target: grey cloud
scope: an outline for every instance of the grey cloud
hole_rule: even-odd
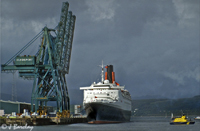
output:
[[[77,17],[76,21],[74,38],[70,68],[70,72],[67,76],[68,90],[72,93],[77,91],[79,96],[81,96],[81,92],[78,92],[80,86],[88,86],[94,81],[100,80],[100,68],[98,67],[103,59],[105,64],[113,64],[116,77],[116,81],[125,86],[130,92],[133,97],[149,95],[155,95],[173,98],[194,96],[200,94],[199,83],[200,58],[199,51],[200,47],[199,34],[199,5],[199,0],[150,0],[114,0],[105,1],[83,0],[68,0],[70,9]],[[61,5],[63,1],[59,0],[48,0],[37,1],[33,0],[27,1],[20,0],[14,1],[6,0],[2,0],[1,33],[1,62],[4,63],[18,51],[38,33],[46,24],[50,28],[54,28],[59,21]],[[13,76],[1,73],[2,82],[1,87],[2,92],[10,92],[6,88]],[[29,48],[24,54],[35,53],[41,41],[37,41],[36,44]],[[27,85],[32,86],[31,82],[23,84],[26,81],[18,80],[21,82],[16,85],[21,87],[23,94],[23,90]],[[79,100],[70,99],[77,103],[82,101],[80,97]],[[25,91],[31,93],[31,89]]]

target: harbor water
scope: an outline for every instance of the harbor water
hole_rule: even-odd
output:
[[[95,124],[81,123],[62,125],[58,125],[38,126],[33,126],[32,131],[199,131],[200,127],[200,121],[198,121],[196,120],[194,125],[169,125],[170,117],[135,117],[129,122],[113,124]],[[5,128],[0,130],[2,131],[7,130],[12,131],[10,130],[14,130],[19,131],[17,130],[29,131],[32,129],[28,128],[24,129],[20,128],[16,129],[12,128],[10,129],[3,127]]]

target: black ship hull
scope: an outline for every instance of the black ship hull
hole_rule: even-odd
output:
[[[105,123],[108,122],[123,122],[130,121],[131,113],[131,111],[128,111],[120,109],[116,107],[111,106],[106,104],[98,103],[87,103],[86,105],[85,103],[85,108],[87,115],[88,121],[102,121],[100,122],[104,121]]]

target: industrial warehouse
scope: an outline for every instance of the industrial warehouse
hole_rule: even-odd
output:
[[[30,112],[31,108],[31,103],[22,102],[14,101],[10,101],[0,100],[0,116],[3,116],[11,114],[14,112],[19,115],[20,115],[24,113],[24,109],[25,109]],[[70,105],[70,114],[73,116],[78,116],[82,114],[83,112],[83,106],[79,105]],[[56,107],[51,106],[47,106],[47,114],[48,114],[55,111],[56,109]],[[35,106],[34,104],[33,106]]]

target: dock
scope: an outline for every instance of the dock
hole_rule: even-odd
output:
[[[83,117],[85,118],[59,118],[54,117],[50,118],[0,118],[0,124],[3,125],[1,124],[12,125],[17,124],[19,126],[26,126],[24,125],[32,126],[36,126],[49,125],[53,125],[57,124],[58,125],[65,124],[82,123],[86,123],[88,122],[87,118]]]

